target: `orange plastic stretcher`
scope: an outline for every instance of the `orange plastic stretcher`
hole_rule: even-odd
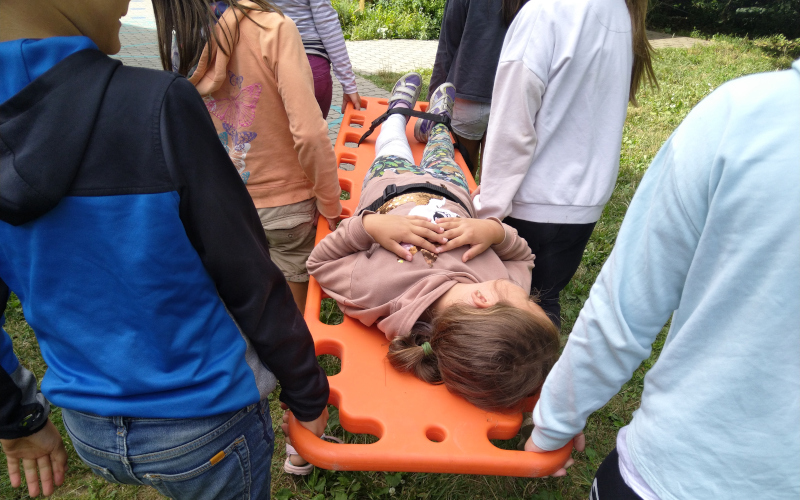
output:
[[[326,296],[312,276],[310,283],[305,318],[315,341],[316,355],[331,354],[341,359],[341,372],[329,377],[330,389],[329,403],[338,408],[340,424],[349,432],[375,435],[379,440],[371,444],[334,444],[319,439],[291,417],[289,428],[294,446],[300,455],[319,468],[338,470],[455,473],[535,477],[553,474],[569,457],[572,443],[559,450],[543,454],[504,450],[493,445],[489,439],[510,439],[518,433],[522,418],[521,414],[508,415],[483,411],[452,394],[442,385],[432,385],[421,381],[411,374],[398,372],[387,362],[388,340],[376,327],[368,327],[347,316],[340,325],[326,325],[320,321],[321,300]],[[342,202],[345,216],[352,216],[358,204],[363,180],[375,157],[375,144],[380,128],[358,147],[358,140],[373,120],[385,112],[388,104],[385,98],[362,98],[363,109],[357,112],[351,105],[346,109],[335,146],[341,187],[350,193],[350,199]],[[413,118],[406,129],[416,164],[420,162],[424,147],[413,139]],[[456,159],[467,177],[471,191],[477,188],[460,154],[456,152]],[[317,243],[330,232],[324,219],[320,219],[316,239]],[[416,109],[425,111],[429,103],[418,103]]]

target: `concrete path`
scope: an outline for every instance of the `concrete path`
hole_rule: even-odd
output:
[[[433,67],[438,41],[402,40],[373,40],[369,41],[347,41],[346,44],[355,73],[366,74],[376,74],[384,71],[397,72],[405,72]],[[127,16],[122,19],[123,25],[121,31],[122,50],[115,56],[128,65],[158,69],[162,69],[158,48],[156,27],[151,0],[131,0]],[[707,41],[686,37],[676,37],[661,33],[648,31],[647,34],[654,48],[687,48],[697,44],[707,44]],[[333,142],[337,136],[342,117],[340,111],[342,100],[342,90],[334,78],[334,92],[331,110],[328,117],[329,136]],[[389,93],[364,78],[356,76],[360,95],[378,97],[387,97]]]
[[[695,45],[707,45],[712,43],[706,40],[688,37],[681,37],[659,32],[647,31],[647,36],[652,45],[655,49],[664,48],[690,48]]]
[[[432,68],[434,64],[438,44],[437,40],[426,41],[414,40],[371,40],[367,41],[350,41],[346,42],[352,65],[357,73],[366,74],[374,74],[387,71],[404,73],[412,70]],[[688,48],[696,44],[707,44],[707,41],[688,37],[676,37],[663,33],[648,31],[647,36],[654,48]]]
[[[413,70],[433,67],[438,44],[437,40],[424,41],[420,40],[370,40],[366,41],[346,41],[349,56],[354,69],[357,73],[366,74],[375,74],[381,72],[400,72],[405,73]]]

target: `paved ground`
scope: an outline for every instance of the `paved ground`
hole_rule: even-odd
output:
[[[362,74],[374,74],[382,71],[401,72],[433,67],[438,41],[400,40],[374,40],[372,41],[350,41],[346,42],[351,61],[356,72]],[[122,49],[116,57],[122,60],[124,64],[155,69],[162,69],[157,42],[157,35],[151,0],[131,0],[128,15],[122,19],[123,25],[121,31]],[[667,34],[647,31],[647,34],[654,48],[687,48],[697,44],[707,44],[707,41],[685,37],[674,37]],[[342,100],[341,87],[334,83],[333,105],[328,118],[329,136],[333,142],[338,134],[341,119],[340,109]],[[366,79],[356,76],[360,94],[366,96],[385,97],[389,94]]]
[[[437,40],[426,41],[416,40],[371,40],[367,41],[347,41],[346,43],[351,62],[356,72],[364,74],[374,74],[382,71],[399,72],[407,72],[417,69],[433,67],[438,44]]]
[[[669,34],[650,31],[647,31],[647,36],[650,41],[652,46],[656,49],[663,48],[689,48],[696,44],[702,45],[706,45],[710,43],[709,41],[695,38],[674,36]]]

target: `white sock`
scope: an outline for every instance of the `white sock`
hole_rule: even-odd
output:
[[[414,164],[413,155],[408,142],[406,134],[406,117],[396,114],[389,117],[381,126],[381,131],[376,141],[376,158],[383,156],[395,156],[403,158]]]

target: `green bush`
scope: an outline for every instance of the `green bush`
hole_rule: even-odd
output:
[[[439,31],[444,8],[444,0],[377,0],[367,3],[364,11],[359,11],[358,0],[333,0],[333,7],[337,10],[344,34],[346,39],[353,40],[388,39],[413,39],[428,40],[438,38]]]
[[[796,0],[650,0],[649,25],[657,29],[671,28],[676,31],[689,31],[696,29],[709,33],[719,33],[745,35],[753,37],[777,35],[781,34],[790,39],[800,37],[800,2]]]

